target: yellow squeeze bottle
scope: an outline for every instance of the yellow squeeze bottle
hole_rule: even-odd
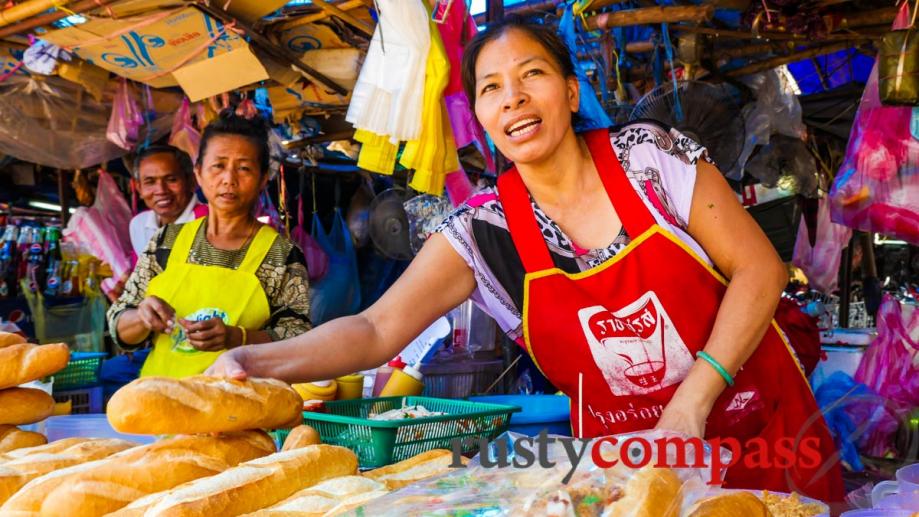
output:
[[[415,367],[408,365],[401,369],[394,369],[389,379],[380,394],[381,397],[400,396],[414,396],[421,395],[424,389],[424,385],[422,381],[422,375],[415,365]]]
[[[337,400],[349,400],[362,398],[363,394],[364,376],[361,374],[352,374],[336,378],[336,381],[338,385]]]
[[[329,401],[335,400],[338,389],[337,381],[331,380],[325,381],[318,381],[310,383],[294,384],[292,387],[300,394],[304,401],[312,400]]]

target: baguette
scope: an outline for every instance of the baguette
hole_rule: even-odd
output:
[[[55,401],[52,396],[41,390],[32,388],[8,388],[0,391],[0,424],[15,425],[25,425],[34,423],[45,419],[53,414]]]
[[[368,478],[359,476],[346,476],[328,480],[300,491],[271,507],[248,514],[244,517],[291,517],[295,516],[310,517],[320,517],[334,511],[344,512],[346,508],[357,502],[361,504],[372,499],[388,493],[384,485]]]
[[[80,517],[101,516],[116,511],[135,500],[153,493],[164,491],[186,482],[216,474],[239,463],[274,453],[274,443],[264,431],[250,431],[220,437],[202,436],[181,436],[167,439],[144,446],[132,448],[98,461],[83,464],[50,473],[31,481],[6,503],[10,511],[34,512],[40,515]]]
[[[726,494],[712,497],[699,501],[689,511],[689,517],[731,517],[735,516],[754,517],[770,517],[771,514],[765,504],[754,494],[747,492],[733,492]]]
[[[436,476],[450,471],[453,460],[451,451],[444,449],[435,449],[417,455],[413,457],[394,464],[364,473],[364,476],[382,483],[390,490],[395,490],[424,479]],[[465,457],[462,461],[465,465]]]
[[[0,515],[5,515],[6,510],[11,509],[7,507],[8,500],[28,482],[56,470],[100,459],[130,448],[136,444],[118,439],[98,439],[85,441],[74,445],[57,453],[40,453],[9,461],[0,466],[0,504]]]
[[[282,451],[285,451],[310,445],[320,444],[321,440],[317,431],[313,427],[303,424],[305,425],[300,425],[291,430],[282,447]]]
[[[288,384],[272,379],[254,379],[239,381],[200,375],[182,379],[155,377],[140,378],[118,390],[108,403],[107,415],[110,423],[119,432],[137,434],[190,434],[232,432],[258,428],[271,429],[288,425],[301,419],[302,399]]]
[[[11,345],[25,343],[26,339],[19,334],[4,332],[0,331],[0,349]]]
[[[14,450],[38,446],[46,444],[47,440],[45,436],[39,433],[28,431],[23,431],[14,426],[8,425],[0,425],[0,459],[3,454]]]
[[[138,500],[118,512],[113,513],[108,517],[190,517],[194,516],[233,517],[256,511],[281,501],[302,489],[331,478],[356,474],[358,463],[354,453],[343,447],[324,445],[314,445],[275,454],[244,463],[212,477],[196,480],[166,492]]]
[[[87,438],[72,437],[59,440],[42,445],[13,450],[4,454],[0,454],[0,466],[5,462],[18,459],[35,454],[54,454],[65,450],[77,444],[89,441]]]
[[[25,343],[21,343],[0,348],[0,389],[13,387],[45,377],[63,369],[69,361],[70,351],[66,344],[61,343],[44,345],[37,345]]]

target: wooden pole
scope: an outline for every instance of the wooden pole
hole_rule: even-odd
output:
[[[840,287],[840,298],[838,306],[839,315],[838,319],[839,323],[838,328],[849,328],[849,316],[851,292],[851,277],[853,250],[856,236],[854,234],[843,253],[842,266],[842,284]]]
[[[788,55],[774,57],[725,72],[728,77],[739,77],[768,70],[786,64],[798,61],[832,53],[860,45],[864,41],[855,40],[808,48],[804,50],[792,53]]]
[[[54,12],[32,17],[14,24],[9,25],[0,29],[0,38],[4,38],[14,34],[22,33],[43,25],[49,25],[55,21],[62,19],[70,15],[68,11],[56,10]],[[85,0],[68,6],[68,10],[78,13],[86,12],[112,3],[117,0]]]
[[[486,0],[487,8],[486,13],[486,17],[488,22],[496,22],[501,21],[504,17],[504,11],[503,0]]]
[[[67,183],[64,170],[58,168],[58,190],[60,209],[60,218],[61,216],[62,227],[66,227],[69,220],[69,201],[66,187]]]
[[[712,18],[715,8],[713,4],[694,6],[652,7],[633,9],[625,9],[610,13],[604,13],[588,17],[587,22],[589,30],[603,30],[615,27],[649,24],[671,23],[688,21],[698,23],[706,21]]]
[[[849,28],[854,28],[878,25],[890,25],[896,16],[898,11],[898,7],[890,7],[876,10],[859,12],[847,15],[839,20],[839,26],[833,30]]]
[[[556,12],[556,1],[538,1],[536,2],[528,2],[515,5],[504,10],[505,14],[511,14],[523,16],[539,12]],[[479,25],[487,24],[488,20],[488,13],[486,12],[474,16],[475,23]]]
[[[325,11],[334,16],[340,19],[352,27],[368,39],[372,38],[373,32],[373,28],[364,22],[355,18],[355,17],[336,6],[324,0],[313,0],[313,3],[319,6]]]
[[[354,135],[355,131],[351,129],[325,134],[319,135],[291,141],[287,141],[282,144],[286,150],[291,150],[301,148],[313,144],[342,140],[350,140]]]
[[[236,18],[222,9],[201,3],[195,3],[197,7],[209,15],[220,20],[226,24],[234,23],[240,29],[250,36],[252,42],[274,57],[290,64],[323,85],[329,88],[340,95],[347,95],[348,90],[326,76],[301,61],[300,57],[296,55],[282,46],[276,45],[259,32],[255,31],[252,26]]]

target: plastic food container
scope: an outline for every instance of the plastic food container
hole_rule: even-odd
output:
[[[509,431],[531,436],[535,436],[545,429],[550,435],[571,436],[570,411],[570,398],[563,395],[524,395],[500,395],[469,397],[470,401],[509,405],[520,407],[521,411],[512,415]]]

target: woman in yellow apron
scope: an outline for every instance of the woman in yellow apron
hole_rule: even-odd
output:
[[[202,373],[227,349],[295,336],[309,329],[308,277],[303,254],[292,242],[255,219],[255,205],[268,180],[269,151],[266,125],[259,119],[248,119],[226,111],[204,130],[195,170],[196,178],[209,202],[209,216],[185,224],[164,226],[151,240],[126,285],[124,293],[110,309],[108,315],[112,335],[121,346],[130,349],[152,338],[153,348],[141,371],[141,376],[182,377]]]

